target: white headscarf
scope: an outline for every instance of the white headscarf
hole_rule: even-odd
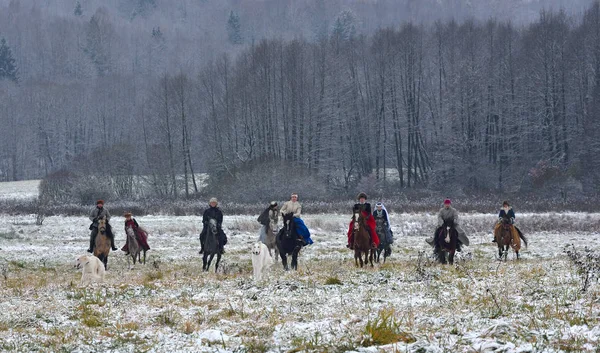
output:
[[[388,226],[391,227],[391,225],[389,219],[389,215],[385,207],[382,202],[377,202],[375,206],[375,211],[377,211],[377,208],[380,204],[381,206],[383,211],[385,211],[386,219]]]

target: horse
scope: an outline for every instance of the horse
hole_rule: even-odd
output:
[[[106,220],[103,216],[102,218],[98,219],[98,224],[97,235],[95,240],[95,244],[93,254],[102,261],[106,271],[107,269],[108,256],[111,249],[111,240],[107,234],[107,227]]]
[[[367,227],[365,218],[360,211],[356,211],[354,214],[352,219],[354,224],[353,235],[354,254],[355,264],[357,268],[360,261],[360,267],[362,267],[370,262],[372,268],[373,266],[374,251],[371,247],[371,242],[369,233],[366,227]],[[364,262],[362,257],[364,254]]]
[[[203,254],[203,271],[208,271],[211,263],[215,255],[217,255],[217,259],[215,265],[215,272],[217,272],[219,264],[221,257],[221,250],[219,244],[219,231],[216,220],[211,218],[209,222],[203,246],[204,253]]]
[[[375,263],[380,263],[380,257],[383,252],[384,256],[383,263],[386,263],[386,258],[390,256],[392,251],[390,242],[388,244],[388,235],[387,237],[388,232],[386,224],[386,220],[381,218],[376,218],[376,234],[385,236],[380,237],[380,243],[376,251],[375,258]]]
[[[127,256],[128,264],[131,269],[130,262],[130,257],[133,261],[133,265],[137,264],[136,263],[136,259],[140,263],[145,264],[146,258],[146,250],[142,248],[142,247],[138,241],[136,233],[132,227],[127,227],[126,230],[127,237],[128,249],[130,256]],[[141,256],[142,251],[143,253],[143,260]]]
[[[279,257],[279,252],[277,247],[276,232],[272,227],[272,223],[270,221],[269,224],[262,226],[260,231],[259,240],[267,246],[269,253],[269,255],[275,258]],[[274,257],[272,251],[274,250],[275,254]]]
[[[495,237],[497,244],[499,253],[499,259],[502,260],[502,259],[507,260],[508,250],[511,246],[515,252],[517,259],[520,257],[519,252],[521,245],[520,238],[518,234],[515,236],[516,231],[508,218],[502,218],[499,226],[495,230]]]
[[[442,264],[449,263],[451,266],[454,262],[454,258],[455,254],[458,244],[458,232],[455,228],[453,222],[445,222],[443,226],[439,228],[436,235],[434,239],[435,248],[438,260]],[[448,259],[445,257],[448,256]]]
[[[287,259],[287,255],[292,255],[291,266],[293,270],[297,270],[297,265],[298,255],[303,245],[303,243],[296,230],[296,224],[293,218],[293,213],[288,213],[283,215],[283,227],[279,232],[276,239],[277,248],[282,261],[283,267],[287,272],[289,269]]]

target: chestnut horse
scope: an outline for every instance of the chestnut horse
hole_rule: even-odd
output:
[[[506,262],[509,247],[512,247],[515,252],[517,259],[520,257],[519,252],[521,245],[521,240],[517,231],[507,218],[502,218],[500,223],[495,229],[495,238],[497,243],[499,254],[499,258],[500,260],[504,259]]]
[[[371,247],[371,242],[369,233],[367,229],[366,220],[361,211],[356,211],[353,215],[352,220],[354,224],[353,231],[354,252],[355,265],[362,267],[370,262],[372,268],[373,266],[374,251]]]
[[[448,263],[452,265],[454,262],[454,258],[457,247],[458,241],[458,233],[454,226],[454,222],[445,222],[444,225],[437,230],[436,235],[434,239],[435,249],[437,256],[438,261],[443,264]]]
[[[111,249],[111,240],[107,234],[106,220],[103,216],[103,218],[98,219],[98,233],[95,240],[95,245],[94,249],[93,254],[102,261],[106,271],[107,269],[108,256]]]

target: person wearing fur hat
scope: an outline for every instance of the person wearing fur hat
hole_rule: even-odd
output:
[[[430,245],[434,246],[434,237],[442,230],[445,225],[448,225],[454,228],[458,233],[458,240],[457,251],[461,251],[461,245],[469,245],[469,240],[464,232],[461,228],[459,224],[459,215],[457,210],[451,206],[451,199],[445,199],[443,206],[438,213],[438,227],[435,232],[433,237],[428,239],[427,241]]]
[[[134,231],[137,240],[141,248],[145,251],[151,250],[147,242],[147,232],[144,228],[140,227],[137,221],[132,217],[132,213],[126,212],[124,215],[125,218],[124,227],[126,233],[129,226]],[[125,245],[120,249],[129,255],[129,248],[128,239],[126,236],[126,241]]]
[[[355,204],[353,208],[353,212],[360,211],[365,219],[367,226],[367,230],[371,238],[371,244],[372,248],[376,249],[379,245],[380,241],[376,232],[376,223],[372,213],[371,205],[366,202],[367,196],[365,192],[360,192],[357,196],[358,203]],[[354,248],[353,239],[354,227],[353,220],[351,220],[349,225],[349,229],[347,234],[348,240],[347,248],[352,249]]]
[[[259,240],[266,245],[268,245],[268,239],[267,235],[273,233],[277,227],[278,222],[279,218],[279,211],[277,208],[278,205],[276,201],[271,201],[269,205],[260,215],[257,220],[262,226],[260,231]]]
[[[210,220],[214,218],[217,223],[217,227],[219,234],[219,246],[223,255],[224,251],[224,247],[227,243],[227,239],[226,235],[222,229],[223,215],[222,211],[218,207],[218,200],[214,197],[209,200],[209,208],[204,211],[202,223],[203,223],[203,227],[202,231],[200,235],[201,249],[199,253],[202,254],[203,250],[204,242],[206,238],[206,234]]]
[[[95,246],[95,241],[98,231],[98,220],[102,218],[106,218],[106,235],[110,238],[111,242],[111,247],[113,251],[119,250],[115,247],[114,240],[114,236],[112,232],[112,228],[109,223],[111,216],[107,208],[104,207],[104,201],[99,199],[96,203],[96,207],[91,211],[89,218],[92,222],[89,228],[91,230],[90,239],[90,244],[89,248],[86,252],[92,253]]]

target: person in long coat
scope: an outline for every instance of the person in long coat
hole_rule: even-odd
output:
[[[90,237],[90,243],[87,252],[92,253],[95,246],[95,242],[98,231],[98,220],[105,217],[106,223],[106,234],[111,241],[111,247],[113,251],[119,250],[115,247],[114,239],[114,235],[112,231],[112,228],[109,222],[111,218],[110,212],[108,210],[104,205],[104,201],[99,199],[96,203],[96,207],[90,212],[89,218],[92,223],[89,228],[91,230]]]
[[[380,242],[379,238],[376,232],[376,223],[372,213],[371,204],[366,202],[367,198],[366,193],[362,192],[357,195],[358,202],[353,206],[353,211],[360,211],[365,219],[367,231],[368,231],[371,238],[371,247],[375,249],[379,246]],[[349,226],[347,235],[348,241],[347,247],[352,250],[354,246],[353,240],[354,228],[354,220],[351,220]]]
[[[145,251],[150,250],[147,240],[148,234],[146,230],[139,225],[135,218],[132,217],[132,213],[128,212],[124,214],[125,219],[124,228],[126,233],[128,227],[132,229],[141,248]],[[129,248],[128,239],[126,236],[126,241],[125,245],[120,249],[129,255]]]
[[[203,227],[202,231],[200,235],[201,249],[199,253],[202,254],[204,247],[204,242],[205,242],[210,220],[213,219],[217,222],[217,226],[219,247],[222,254],[225,252],[224,247],[227,242],[227,237],[222,228],[223,216],[222,212],[218,206],[218,200],[214,197],[209,200],[209,208],[206,209],[203,214],[203,220],[202,218]]]

